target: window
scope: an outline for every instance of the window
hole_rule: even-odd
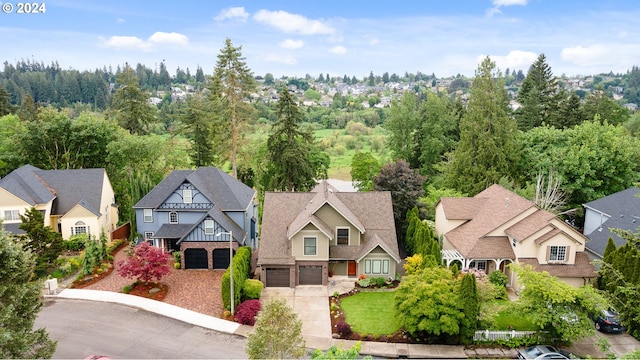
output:
[[[380,274],[389,274],[389,260],[385,259],[366,259],[365,262],[365,271],[364,271],[366,275],[373,274],[371,275]]]
[[[169,223],[172,224],[178,224],[178,213],[176,212],[170,212],[169,215]]]
[[[214,221],[210,219],[208,219],[204,221],[204,226],[205,234],[209,235],[213,235],[214,233]]]
[[[477,270],[481,270],[486,271],[487,269],[487,261],[485,260],[481,260],[475,261],[475,260],[470,263],[469,268],[476,268]]]
[[[512,246],[515,248],[517,245],[517,241],[514,237],[512,240]]]
[[[337,244],[340,245],[349,245],[349,228],[338,228],[336,231]]]
[[[311,256],[316,255],[317,251],[316,242],[316,238],[314,237],[305,237],[304,240],[304,255],[306,255]]]
[[[82,221],[77,221],[72,229],[72,235],[85,234],[89,233],[88,232],[88,228],[84,222]]]
[[[192,198],[192,190],[190,189],[183,189],[182,194],[183,192],[183,203],[187,204],[191,204],[193,199]]]
[[[567,246],[551,246],[550,248],[549,257],[549,261],[557,261],[562,262],[566,261]]]
[[[145,240],[148,240],[152,238],[154,234],[153,232],[145,232],[144,235]]]
[[[144,209],[144,222],[153,222],[153,214],[152,209]]]
[[[20,217],[19,210],[5,210],[4,213],[4,220],[10,221],[14,221],[21,220]]]

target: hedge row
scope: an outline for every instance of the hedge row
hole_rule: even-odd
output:
[[[237,306],[242,301],[242,291],[245,280],[251,278],[251,248],[247,246],[243,246],[238,249],[232,260],[234,285],[234,305]],[[222,277],[221,294],[224,308],[230,310],[231,306],[230,295],[230,266]]]

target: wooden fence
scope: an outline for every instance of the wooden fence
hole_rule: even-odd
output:
[[[124,224],[115,229],[111,234],[111,238],[112,240],[119,239],[123,239],[128,240],[130,235],[130,223],[128,222]]]

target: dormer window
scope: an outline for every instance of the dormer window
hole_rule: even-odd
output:
[[[193,199],[192,198],[192,190],[190,189],[183,189],[182,191],[183,199],[183,203],[187,204],[191,204]]]
[[[549,261],[554,262],[565,262],[567,257],[567,247],[565,246],[550,246],[549,253]]]
[[[336,231],[336,240],[338,245],[349,245],[349,228],[337,228]]]
[[[514,237],[512,240],[512,246],[515,248],[517,245],[517,241]]]

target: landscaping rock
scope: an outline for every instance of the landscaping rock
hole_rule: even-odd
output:
[[[157,293],[161,291],[161,289],[157,287],[155,287],[149,290],[149,294],[153,294]]]

